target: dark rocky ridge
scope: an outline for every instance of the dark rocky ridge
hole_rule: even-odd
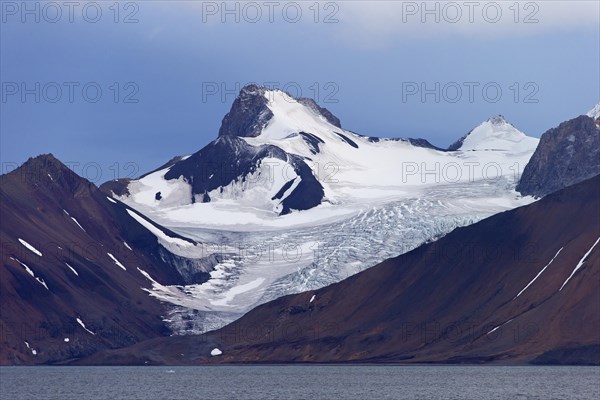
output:
[[[266,88],[255,85],[248,85],[241,89],[240,93],[234,101],[230,110],[223,119],[219,132],[219,136],[257,137],[273,115],[267,106],[268,100],[264,95]]]
[[[439,240],[387,261],[333,285],[314,291],[283,297],[255,308],[240,319],[221,329],[204,335],[155,339],[121,350],[103,352],[79,362],[85,364],[297,363],[487,363],[600,364],[598,349],[600,342],[600,246],[593,245],[600,236],[600,176],[547,196],[534,204],[498,214],[473,225],[457,229]],[[565,282],[583,257],[584,264],[562,289]],[[546,270],[526,290],[521,292],[546,265]],[[210,351],[216,347],[224,353],[218,357],[210,357]]]
[[[124,347],[140,341],[170,333],[161,318],[166,311],[158,300],[149,296],[143,289],[151,287],[151,283],[138,269],[145,271],[161,284],[181,284],[206,281],[208,274],[177,269],[177,265],[190,260],[167,252],[158,242],[157,238],[128,214],[126,205],[109,199],[92,183],[78,176],[51,155],[44,155],[29,160],[19,168],[0,177],[0,245],[1,255],[0,278],[0,364],[30,364],[60,362],[71,358],[85,356],[102,349]],[[42,256],[36,255],[21,244],[19,238],[29,243],[41,252]],[[20,263],[27,265],[47,286],[48,290],[29,274]],[[146,219],[150,223],[172,237],[188,240]],[[79,316],[95,336],[85,331],[76,321]],[[107,254],[111,254],[127,268],[122,270]],[[25,340],[38,352],[35,356],[25,344]],[[76,275],[65,263],[77,270]]]
[[[176,179],[183,177],[192,187],[193,202],[197,201],[204,202],[211,201],[208,193],[216,189],[224,187],[237,180],[245,180],[247,176],[254,173],[264,158],[274,158],[291,164],[296,174],[300,176],[301,181],[294,191],[281,202],[282,208],[281,214],[288,214],[292,209],[299,210],[309,209],[319,204],[324,196],[324,189],[302,158],[295,155],[288,154],[278,147],[270,145],[252,146],[239,137],[226,135],[220,137],[199,151],[188,158],[175,164],[165,175],[165,179]]]
[[[530,195],[541,197],[558,190],[590,178],[600,173],[600,119],[595,120],[584,114],[578,117],[562,123],[558,127],[550,129],[541,136],[540,142],[530,161],[525,167],[517,188],[523,195]]]

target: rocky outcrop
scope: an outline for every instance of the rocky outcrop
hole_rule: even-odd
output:
[[[223,119],[219,132],[219,136],[255,137],[259,135],[273,115],[267,106],[268,100],[265,96],[265,88],[254,85],[249,85],[242,88],[238,96],[234,101],[230,110]]]
[[[600,174],[600,119],[594,119],[586,115],[582,115],[576,118],[562,123],[557,127],[549,130],[543,134],[537,148],[529,162],[524,169],[517,188],[523,195],[529,195],[540,197]]]

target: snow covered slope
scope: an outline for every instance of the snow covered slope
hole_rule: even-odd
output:
[[[494,117],[475,128],[452,149],[442,150],[421,139],[388,139],[363,136],[341,128],[340,120],[310,99],[295,99],[283,92],[248,85],[242,91],[223,120],[218,138],[196,153],[136,180],[109,183],[112,195],[171,230],[209,246],[205,253],[213,254],[218,247],[220,261],[205,284],[179,287],[156,284],[151,294],[175,306],[169,319],[173,327],[181,332],[201,332],[219,327],[259,304],[280,296],[327,285],[444,235],[455,228],[532,201],[513,191],[518,177],[537,146],[538,139],[528,137],[501,118]]]

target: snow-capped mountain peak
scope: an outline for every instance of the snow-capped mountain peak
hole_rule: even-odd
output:
[[[484,165],[493,162],[500,167],[498,173],[510,180],[514,174],[510,168],[517,161],[522,165],[526,164],[537,145],[539,139],[527,137],[499,115],[485,121],[460,140],[453,153],[434,147],[424,140],[379,138],[362,135],[343,129],[338,118],[311,99],[296,98],[282,91],[253,85],[244,86],[223,119],[218,137],[202,149],[184,159],[168,164],[138,179],[103,185],[108,193],[168,226],[187,224],[209,226],[249,226],[282,225],[278,217],[300,211],[315,211],[291,218],[303,224],[326,215],[325,209],[350,211],[364,206],[365,202],[375,202],[406,195],[406,188],[422,187],[447,181],[445,166],[449,165],[459,169],[456,177],[450,176],[452,182],[470,182],[483,179],[489,174],[482,169],[472,170],[469,163]]]
[[[599,103],[595,105],[596,106],[586,113],[586,115],[594,119],[599,119],[600,117],[600,101]]]
[[[219,136],[256,137],[260,135],[266,138],[281,139],[291,133],[298,132],[312,125],[321,125],[326,124],[341,128],[340,120],[328,110],[319,106],[312,99],[304,98],[295,98],[281,90],[265,88],[252,84],[244,87],[232,105],[230,110],[223,119],[219,132]]]
[[[527,151],[533,151],[537,145],[538,139],[527,136],[511,124],[501,115],[497,115],[491,117],[473,129],[466,135],[449,147],[451,151],[459,150],[463,151],[484,150],[508,151],[516,153]]]

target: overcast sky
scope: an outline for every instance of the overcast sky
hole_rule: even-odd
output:
[[[600,9],[597,1],[477,2],[409,2],[397,1],[277,2],[230,2],[223,8],[222,2],[158,1],[114,2],[26,2],[1,0],[0,65],[2,92],[0,121],[2,172],[36,154],[52,152],[76,171],[99,183],[113,178],[146,172],[176,155],[191,154],[215,138],[222,119],[235,97],[234,92],[251,81],[287,89],[291,93],[313,98],[340,118],[344,128],[370,136],[422,137],[439,146],[446,146],[489,117],[500,113],[526,134],[539,137],[545,130],[591,109],[600,99]],[[93,163],[101,168],[101,176],[95,169],[80,170]]]

